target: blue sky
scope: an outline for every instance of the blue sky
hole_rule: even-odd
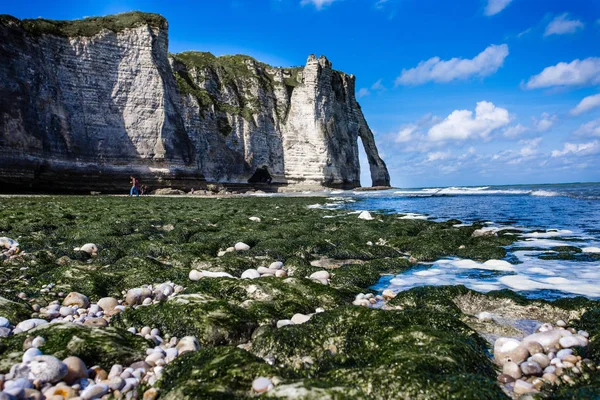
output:
[[[169,20],[170,52],[190,50],[210,51],[217,55],[243,53],[277,66],[304,65],[308,54],[326,55],[335,68],[357,76],[357,95],[389,169],[394,186],[402,187],[600,181],[600,0],[555,1],[551,0],[472,0],[450,1],[416,0],[271,0],[167,1],[139,0],[111,1],[34,1],[2,4],[0,11],[21,18],[73,19],[136,10],[160,13]],[[368,169],[363,156],[362,184],[369,185]]]

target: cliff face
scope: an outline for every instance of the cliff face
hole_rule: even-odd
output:
[[[385,165],[378,155],[374,140],[354,95],[354,77],[333,70],[328,60],[311,56],[304,68],[284,69],[271,67],[244,56],[215,57],[207,53],[168,54],[167,22],[161,17],[153,14],[129,13],[116,16],[69,22],[36,20],[22,21],[6,16],[0,17],[0,187],[9,190],[28,188],[42,190],[116,190],[127,186],[128,175],[135,174],[146,184],[179,187],[198,187],[205,181],[245,183],[257,169],[266,166],[275,183],[344,187],[359,187],[359,170],[357,137],[361,138],[368,156],[374,185],[390,185]]]

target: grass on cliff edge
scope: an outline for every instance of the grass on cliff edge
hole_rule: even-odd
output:
[[[165,18],[158,14],[135,11],[101,17],[91,17],[78,20],[51,20],[39,18],[37,19],[25,19],[21,20],[6,14],[0,15],[0,25],[7,26],[14,24],[20,25],[27,33],[34,35],[40,35],[47,34],[65,37],[88,37],[93,36],[101,32],[102,30],[107,29],[116,33],[128,29],[146,25],[163,29],[167,27],[167,22]]]

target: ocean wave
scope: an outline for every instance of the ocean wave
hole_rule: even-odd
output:
[[[554,191],[539,190],[535,190],[530,193],[532,196],[547,197],[553,197],[567,195],[562,193]]]

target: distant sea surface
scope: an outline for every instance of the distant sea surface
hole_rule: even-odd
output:
[[[381,290],[388,288],[398,291],[421,285],[463,285],[483,292],[506,288],[522,293],[528,297],[551,299],[561,297],[581,295],[592,298],[600,298],[600,183],[464,187],[402,189],[372,192],[333,191],[322,206],[326,208],[378,211],[400,214],[398,218],[416,218],[436,221],[458,219],[465,225],[482,220],[490,230],[511,228],[519,231],[517,242],[507,248],[508,254],[505,260],[511,264],[493,262],[485,263],[453,258],[439,260],[433,263],[421,264],[399,275],[383,277],[374,289]],[[561,251],[561,246],[571,246],[571,251]]]

